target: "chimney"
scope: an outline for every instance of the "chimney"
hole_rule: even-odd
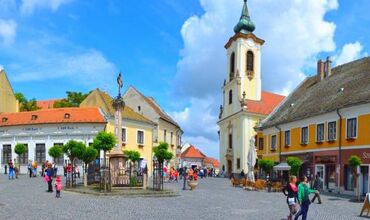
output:
[[[331,64],[332,62],[329,56],[328,56],[325,62],[324,71],[325,78],[331,76]]]
[[[324,65],[325,63],[320,59],[317,63],[317,74],[319,79],[322,80],[324,79]]]

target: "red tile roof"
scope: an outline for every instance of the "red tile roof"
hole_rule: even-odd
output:
[[[206,158],[206,154],[205,156],[202,152],[192,145],[190,146],[181,154],[181,158],[198,158],[202,159]]]
[[[211,157],[206,157],[203,162],[206,164],[210,164],[215,168],[219,167],[220,166],[220,162],[216,159]]]
[[[280,95],[268,92],[262,91],[261,100],[261,101],[248,100],[246,101],[247,107],[247,112],[264,115],[268,115],[284,100],[285,96]]]
[[[51,99],[49,100],[38,100],[37,102],[37,106],[41,109],[50,109],[55,108],[53,107],[55,102],[58,101],[62,100],[60,99]]]
[[[21,125],[44,124],[69,123],[106,123],[106,119],[98,108],[92,107],[87,108],[61,108],[41,110],[36,111],[13,113],[0,113],[0,127]]]

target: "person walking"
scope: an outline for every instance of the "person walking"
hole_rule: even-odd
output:
[[[29,178],[33,177],[32,176],[32,162],[30,159],[29,162],[27,166],[28,168]]]
[[[288,220],[292,220],[294,215],[295,213],[296,215],[297,209],[298,189],[296,184],[297,180],[296,176],[292,175],[294,176],[290,176],[290,181],[285,187],[283,190],[284,195],[287,196],[287,202],[289,210]]]
[[[320,175],[318,172],[315,177],[314,184],[313,182],[313,187],[311,187],[315,190],[316,190],[315,194],[311,201],[313,204],[315,200],[317,197],[318,201],[318,204],[322,204],[322,201],[320,195],[322,187],[322,180],[320,179]]]
[[[62,185],[61,176],[56,176],[55,185],[56,194],[56,198],[61,198],[60,195],[62,189]]]
[[[8,172],[8,178],[9,180],[12,179],[14,180],[14,174],[15,170],[14,169],[14,165],[11,159],[8,164],[9,169]]]
[[[304,176],[303,175],[302,180],[298,187],[298,201],[301,207],[300,208],[299,212],[295,215],[294,220],[298,220],[299,217],[302,216],[302,220],[307,220],[307,216],[309,208],[309,206],[311,202],[309,198],[309,194],[311,193],[315,193],[316,191],[309,188],[308,184],[308,180],[306,176]]]
[[[47,168],[45,172],[45,174],[47,177],[46,179],[48,184],[48,188],[47,192],[53,192],[52,181],[53,181],[54,173],[54,168],[53,170],[52,165],[50,162],[47,166]]]

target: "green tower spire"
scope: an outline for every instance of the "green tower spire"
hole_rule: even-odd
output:
[[[241,32],[246,34],[254,31],[255,30],[255,26],[253,22],[251,21],[249,13],[247,4],[247,0],[244,0],[244,4],[242,12],[242,14],[239,21],[235,27],[234,28],[234,32],[237,33]]]

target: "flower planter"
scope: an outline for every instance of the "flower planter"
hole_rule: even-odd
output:
[[[187,183],[188,185],[191,189],[192,190],[196,189],[196,188],[198,185],[198,181],[193,180],[189,180]]]

